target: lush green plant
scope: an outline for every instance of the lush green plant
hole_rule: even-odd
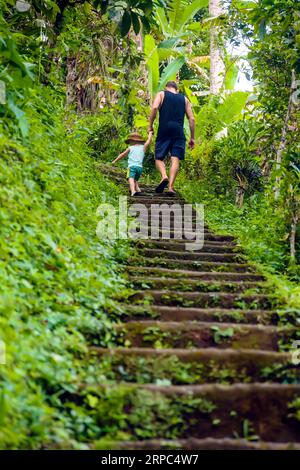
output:
[[[212,229],[219,233],[230,234],[235,236],[250,260],[256,263],[265,275],[278,273],[279,277],[272,277],[271,281],[274,286],[274,292],[286,303],[292,302],[293,306],[299,305],[300,293],[284,274],[288,274],[289,253],[286,241],[288,237],[288,228],[282,214],[275,211],[274,203],[260,192],[255,194],[245,201],[243,208],[238,208],[235,204],[233,199],[229,200],[226,194],[216,194],[212,190],[215,186],[213,179],[208,177],[201,179],[201,183],[197,180],[191,180],[187,181],[186,176],[182,173],[178,181],[178,186],[181,187],[181,192],[189,201],[205,204],[205,219]],[[299,275],[295,271],[291,279],[297,280]]]
[[[299,76],[299,28],[298,1],[231,2],[225,32],[236,45],[241,39],[249,44],[255,94],[233,92],[212,98],[206,96],[210,63],[208,33],[209,25],[221,19],[207,19],[207,0],[139,1],[34,1],[26,12],[15,11],[15,0],[0,0],[0,78],[1,82],[0,125],[1,236],[0,249],[0,338],[7,346],[7,365],[0,365],[0,448],[40,448],[47,443],[80,448],[91,440],[163,437],[177,438],[196,411],[209,415],[214,409],[214,403],[184,395],[178,399],[130,388],[111,390],[81,390],[80,385],[114,382],[117,377],[109,362],[97,369],[97,361],[87,360],[88,345],[109,346],[116,343],[112,324],[120,313],[116,299],[129,296],[122,275],[122,266],[130,252],[127,243],[99,241],[95,233],[97,224],[96,209],[100,202],[116,202],[119,190],[101,174],[99,162],[112,160],[124,147],[124,139],[133,124],[139,129],[147,126],[149,95],[156,93],[173,77],[182,78],[181,89],[193,103],[197,122],[197,147],[187,155],[185,170],[177,182],[188,201],[205,203],[207,223],[216,231],[235,235],[249,258],[267,276],[271,289],[288,308],[278,313],[284,324],[299,311],[299,288],[291,281],[298,281],[299,219],[299,108],[296,101],[289,116],[288,104],[291,99],[291,79]],[[233,90],[237,71],[235,64],[225,53],[227,90]],[[216,343],[232,335],[232,329],[220,330],[214,330]],[[187,382],[188,370],[179,371],[177,362],[174,366],[174,378]],[[234,201],[237,188],[245,193],[244,206],[238,208]],[[284,145],[279,171],[273,164],[282,140]],[[250,423],[245,419],[243,433],[248,440],[254,438]],[[275,201],[273,195],[274,182],[280,180],[280,197]],[[142,299],[144,312],[154,299],[149,295]],[[183,297],[174,292],[172,298],[185,306]],[[148,332],[149,339],[160,341],[155,330]],[[293,237],[294,256],[290,263],[289,247]],[[162,373],[156,384],[168,385]],[[154,168],[149,154],[145,170]],[[211,421],[217,426],[220,421],[216,414]],[[143,31],[144,57],[140,49]],[[163,261],[153,257],[153,265]],[[146,363],[143,370],[150,376]],[[167,293],[162,300],[171,300]],[[213,378],[221,380],[220,373]]]
[[[153,35],[146,35],[144,43],[144,50],[146,62],[149,74],[149,87],[150,93],[153,97],[158,91],[162,90],[167,82],[176,78],[177,72],[181,69],[185,62],[187,40],[191,39],[195,35],[192,30],[188,30],[188,25],[193,19],[200,9],[207,7],[209,0],[195,0],[191,2],[184,0],[173,0],[168,3],[169,9],[167,10],[161,7],[156,9],[158,23],[163,37],[163,40],[158,43]],[[160,67],[161,62],[164,66]]]
[[[7,346],[7,365],[0,365],[2,406],[1,413],[0,448],[37,448],[47,441],[57,442],[74,439],[81,422],[89,422],[83,410],[77,415],[68,415],[69,410],[62,405],[66,394],[74,392],[82,381],[88,380],[93,371],[86,367],[86,357],[89,332],[97,330],[96,345],[109,345],[113,339],[112,320],[107,313],[118,310],[113,298],[125,291],[118,262],[126,258],[128,251],[125,243],[100,241],[95,234],[97,223],[96,208],[103,200],[115,202],[119,191],[103,178],[90,157],[87,142],[89,135],[88,122],[83,118],[79,121],[75,115],[65,116],[59,100],[48,90],[36,89],[27,91],[31,105],[25,109],[28,123],[28,143],[22,142],[19,130],[5,121],[0,125],[1,173],[1,217],[0,305],[1,339]]]
[[[112,162],[114,154],[116,157],[123,149],[127,147],[125,143],[125,138],[127,137],[129,130],[122,116],[117,117],[111,113],[111,110],[107,109],[102,112],[100,116],[95,116],[87,117],[86,120],[88,135],[88,143],[92,150],[92,155],[97,161]]]
[[[219,181],[222,186],[223,191],[231,191],[233,187],[232,180],[236,181],[237,188],[236,197],[236,201],[239,206],[243,206],[244,193],[250,194],[261,187],[262,172],[260,166],[261,156],[257,155],[259,148],[259,138],[264,135],[264,127],[251,121],[241,121],[229,127],[228,132],[228,136],[223,138],[217,143],[214,158],[214,169],[219,175]]]
[[[166,2],[162,0],[146,1],[148,0],[94,0],[93,2],[96,7],[100,6],[101,11],[104,15],[107,11],[112,19],[116,18],[119,23],[121,35],[126,36],[132,27],[136,34],[138,34],[143,26],[146,31],[150,31],[151,23],[155,22],[154,11],[156,7],[166,8]]]

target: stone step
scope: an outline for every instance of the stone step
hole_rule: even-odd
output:
[[[187,242],[187,240],[178,241],[174,242],[170,240],[166,241],[160,240],[139,240],[136,245],[141,249],[145,248],[148,249],[157,248],[161,250],[187,252],[187,246],[192,242]],[[237,247],[231,245],[219,243],[217,244],[204,240],[204,245],[199,249],[197,249],[193,252],[199,252],[222,253],[226,252],[230,253],[234,252],[237,253],[238,251]],[[192,243],[192,247],[194,246]]]
[[[152,257],[159,257],[168,259],[183,260],[215,261],[220,262],[235,262],[243,260],[243,258],[241,254],[222,252],[224,253],[212,253],[201,251],[196,253],[191,251],[184,252],[180,251],[176,251],[155,249],[143,249],[143,256]]]
[[[196,231],[193,225],[193,232],[182,226],[182,229],[177,227],[174,228],[173,223],[170,224],[169,229],[165,227],[162,227],[161,223],[157,223],[156,221],[152,224],[150,219],[148,224],[143,221],[138,221],[138,219],[132,219],[133,227],[138,228],[148,235],[147,239],[151,240],[164,241],[174,241],[181,240],[186,243],[187,242],[192,243],[196,238],[201,241],[204,240],[210,240],[217,241],[221,237],[221,241],[225,238],[217,235],[217,240],[215,234],[206,228],[200,231]],[[140,238],[139,240],[137,237],[137,241],[144,241],[145,239]],[[130,228],[132,227],[130,224]]]
[[[152,305],[154,304],[159,305],[183,307],[193,307],[206,308],[213,307],[249,309],[249,310],[266,309],[274,308],[270,296],[262,294],[249,295],[218,292],[203,293],[191,292],[175,292],[167,290],[148,290],[146,291],[139,291],[129,296],[129,301],[141,304]]]
[[[90,448],[96,450],[107,450],[108,448],[111,450],[187,450],[191,451],[196,450],[266,450],[274,451],[295,450],[300,450],[300,442],[291,442],[283,443],[267,442],[263,441],[255,442],[244,439],[233,439],[225,438],[221,439],[205,438],[203,439],[191,438],[185,439],[150,439],[131,441],[99,441],[90,445]],[[194,461],[191,456],[184,456],[186,462],[190,459],[190,463]]]
[[[219,291],[226,292],[241,292],[251,290],[252,293],[260,292],[265,286],[265,284],[251,281],[229,280],[231,281],[217,280],[175,279],[154,277],[136,276],[130,276],[129,281],[134,288],[143,289],[162,289],[198,292],[208,292],[210,291],[215,292]]]
[[[143,233],[149,233],[148,239],[167,240],[186,240],[191,242],[196,239],[201,241],[208,239],[212,236],[214,236],[214,233],[206,227],[197,228],[194,223],[187,226],[182,223],[174,224],[172,220],[169,222],[168,218],[163,223],[157,219],[136,218],[132,217],[130,224],[130,228],[136,227],[143,231]]]
[[[188,204],[184,199],[179,196],[173,197],[168,196],[165,194],[152,194],[148,192],[145,188],[142,192],[143,194],[140,196],[129,197],[128,200],[131,203],[136,203],[136,202],[144,204],[169,204],[167,205],[176,204],[183,205]]]
[[[274,310],[275,302],[270,295],[256,293],[264,286],[263,279],[243,257],[233,236],[214,234],[206,224],[201,228],[204,241],[203,249],[197,251],[187,250],[188,239],[195,235],[194,228],[199,217],[193,207],[190,221],[192,225],[181,239],[174,226],[179,223],[177,214],[172,213],[173,205],[179,205],[182,212],[186,203],[178,193],[175,198],[155,193],[155,185],[142,182],[143,195],[128,199],[128,204],[140,204],[147,209],[147,216],[137,217],[137,223],[142,223],[150,236],[153,225],[161,225],[161,217],[157,212],[151,217],[153,206],[165,204],[170,213],[171,231],[159,226],[157,240],[135,240],[140,252],[129,260],[126,268],[129,281],[135,289],[143,289],[132,294],[118,309],[117,318],[124,322],[115,326],[115,349],[89,348],[96,384],[82,387],[80,399],[84,406],[92,407],[91,420],[95,419],[103,425],[102,439],[91,444],[91,448],[107,448],[109,434],[115,429],[125,441],[112,443],[109,449],[179,449],[300,449],[300,369],[293,362],[291,353],[278,352],[289,348],[297,337],[297,330],[292,326],[282,327],[282,316]],[[124,170],[112,169],[109,164],[100,167],[129,192]],[[179,226],[186,228],[183,219]]]
[[[128,206],[134,205],[137,204],[141,204],[149,208],[153,207],[153,205],[159,206],[166,205],[170,207],[174,206],[175,205],[179,205],[182,209],[186,203],[184,200],[180,199],[173,199],[169,197],[157,197],[159,198],[154,197],[150,197],[145,194],[144,196],[138,197],[128,198]],[[192,213],[195,210],[193,209]]]
[[[162,257],[149,258],[142,256],[132,256],[128,261],[132,266],[145,267],[164,267],[170,269],[180,269],[184,268],[189,270],[205,272],[218,272],[223,273],[232,272],[241,273],[250,272],[254,272],[254,267],[246,263],[233,263],[213,262],[209,262],[194,260],[163,259]]]
[[[192,206],[181,201],[176,201],[172,200],[166,201],[156,201],[158,202],[149,201],[144,197],[140,198],[136,203],[137,199],[135,196],[132,200],[128,201],[129,207],[133,203],[139,206],[134,208],[137,210],[137,215],[141,217],[146,213],[144,210],[141,211],[140,209],[147,209],[147,213],[149,217],[162,217],[162,214],[169,217],[174,218],[186,218],[188,221],[192,219],[199,219],[205,223],[203,216],[200,212],[195,210]]]
[[[158,237],[152,238],[151,235],[151,229],[152,228],[148,227],[149,240],[166,241],[171,240],[169,241],[175,242],[181,239],[184,243],[188,242],[192,242],[195,238],[195,232],[191,232],[185,231],[185,233],[179,234],[171,228],[170,231],[163,230],[159,229],[158,233]],[[223,235],[217,235],[205,228],[204,232],[204,241],[209,242],[207,241],[218,242],[224,242],[233,243],[235,239],[231,236]],[[141,226],[146,231],[147,227]]]
[[[90,354],[96,364],[99,359],[108,371],[111,379],[128,382],[147,383],[190,384],[198,384],[217,383],[230,384],[240,382],[244,383],[255,382],[300,383],[300,368],[291,363],[291,354],[266,351],[239,349],[240,350],[211,348],[185,349],[180,348],[172,349],[161,349],[130,347],[131,348],[117,347],[109,349],[94,347],[90,349]],[[115,375],[111,376],[112,370]]]
[[[172,227],[175,226],[175,228],[180,227],[184,227],[186,230],[188,232],[197,228],[198,228],[198,232],[204,232],[203,228],[209,231],[207,225],[203,225],[198,222],[199,226],[197,227],[196,223],[198,218],[195,216],[186,220],[178,218],[179,217],[174,218],[174,216],[164,215],[164,217],[160,216],[151,215],[150,211],[147,213],[141,215],[137,214],[137,220],[146,224],[155,222],[164,228],[161,223],[168,224]],[[132,217],[134,215],[128,214]]]
[[[150,216],[151,214],[155,215],[160,214],[162,210],[173,215],[174,213],[178,216],[179,215],[189,217],[191,213],[194,216],[202,214],[189,204],[181,200],[174,200],[171,198],[168,200],[158,200],[148,199],[147,196],[142,196],[144,197],[139,198],[137,203],[137,198],[135,197],[128,202],[129,205],[134,204],[142,204],[143,208],[146,207]]]
[[[153,244],[159,247],[164,247],[164,245],[172,244],[176,245],[177,250],[185,247],[186,243],[190,241],[186,238],[165,238],[159,237],[161,238],[153,238],[137,240],[137,244],[143,244],[146,248],[148,243],[149,245]],[[222,247],[229,247],[233,249],[241,249],[235,242],[231,240],[227,241],[219,240],[221,241],[208,238],[205,237],[212,237],[216,235],[211,232],[205,232],[204,236],[204,240],[205,244],[209,246]],[[190,242],[194,242],[193,238]]]
[[[255,384],[162,386],[156,385],[119,384],[114,386],[92,385],[82,388],[81,394],[83,402],[90,409],[91,398],[95,404],[91,418],[101,422],[104,436],[107,428],[110,433],[112,428],[126,435],[128,440],[136,440],[142,436],[149,439],[154,438],[158,439],[195,438],[202,439],[207,437],[218,439],[231,437],[277,442],[298,442],[300,430],[299,411],[300,385],[271,384],[253,383]],[[108,414],[112,410],[116,411]]]
[[[170,277],[173,279],[202,279],[207,281],[210,280],[227,280],[231,282],[236,282],[253,281],[260,282],[264,280],[263,276],[249,272],[242,273],[234,272],[201,272],[189,270],[177,269],[178,270],[164,268],[154,267],[147,267],[127,266],[126,269],[130,274],[137,276],[168,278]]]
[[[171,225],[170,230],[162,230],[161,227],[151,227],[151,223],[149,226],[137,223],[137,227],[142,228],[144,233],[148,235],[148,240],[175,241],[181,240],[185,243],[187,242],[191,243],[195,241],[196,235],[200,241],[204,240],[204,242],[208,241],[229,242],[233,242],[234,238],[228,235],[217,235],[207,229],[200,233],[192,232],[185,230],[180,231],[174,230]],[[142,238],[139,238],[138,241],[142,241]]]
[[[292,327],[281,327],[261,325],[222,323],[195,322],[191,321],[179,322],[147,320],[141,321],[136,321],[132,320],[114,327],[118,333],[116,342],[119,344],[129,344],[134,347],[173,348],[206,348],[217,347],[221,349],[245,349],[278,351],[278,345],[291,345],[297,336],[297,330]]]
[[[229,323],[246,324],[260,324],[265,325],[272,324],[277,325],[280,321],[280,317],[276,312],[269,310],[247,310],[233,309],[211,308],[204,309],[198,308],[193,308],[171,307],[158,305],[144,306],[134,306],[126,307],[122,304],[122,313],[118,315],[121,317],[122,321],[154,319],[164,321],[173,321],[180,322],[191,321]],[[296,321],[292,322],[295,326]]]

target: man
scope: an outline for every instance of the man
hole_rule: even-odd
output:
[[[190,131],[190,138],[189,145],[192,149],[195,144],[195,121],[190,102],[183,95],[178,92],[177,82],[171,81],[167,83],[165,90],[158,93],[154,100],[151,112],[148,132],[153,132],[153,124],[156,118],[159,109],[159,127],[156,140],[155,151],[156,168],[160,172],[162,179],[155,192],[162,193],[168,185],[168,194],[171,196],[175,194],[174,187],[174,183],[178,173],[180,160],[184,160],[185,153],[186,139],[184,133],[184,118],[186,114],[189,121]],[[167,175],[164,160],[169,153],[171,157],[170,178]]]

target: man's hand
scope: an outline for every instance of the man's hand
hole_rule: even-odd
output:
[[[192,150],[195,146],[195,139],[193,139],[191,138],[189,142],[189,146]]]

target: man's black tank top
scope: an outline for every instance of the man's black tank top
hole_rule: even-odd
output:
[[[157,138],[185,138],[183,126],[184,126],[184,121],[186,104],[184,95],[170,92],[165,90],[164,93],[164,99],[160,109],[159,122],[159,127],[158,131]]]

